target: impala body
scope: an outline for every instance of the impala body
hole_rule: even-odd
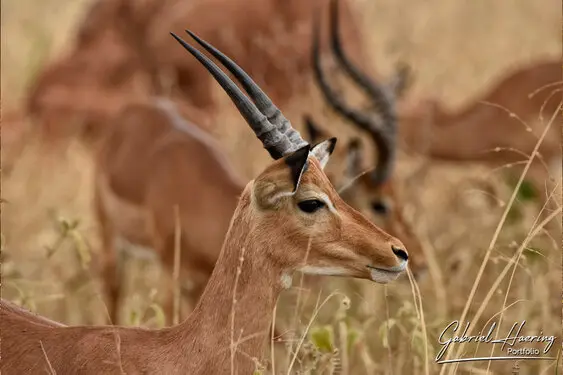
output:
[[[179,107],[164,98],[128,105],[114,119],[96,151],[96,183],[94,193],[95,210],[101,230],[102,245],[101,266],[110,317],[114,323],[118,322],[118,307],[121,296],[123,249],[133,249],[138,253],[157,255],[169,271],[173,269],[176,227],[179,223],[182,275],[184,280],[188,274],[193,283],[190,295],[194,305],[212,271],[239,197],[244,185],[218,144],[210,134],[182,118],[180,110],[196,119],[203,117],[191,108]],[[172,300],[168,299],[166,308],[168,315],[172,313]]]
[[[446,110],[440,102],[432,98],[428,98],[415,102],[407,103],[401,113],[399,134],[409,150],[425,153],[431,158],[440,160],[488,162],[494,166],[499,166],[527,160],[546,126],[557,110],[562,100],[561,88],[563,84],[562,68],[559,60],[544,60],[522,66],[500,78],[483,94],[477,97],[463,108],[455,111]],[[546,164],[561,170],[561,132],[559,124],[559,113],[539,149],[539,153],[545,164],[536,163],[531,171],[533,180],[538,184],[542,191],[546,178]]]
[[[39,119],[44,130],[55,138],[61,135],[83,131],[95,139],[99,130],[114,113],[95,103],[116,92],[127,92],[141,97],[172,94],[203,110],[216,111],[213,92],[213,83],[210,77],[202,74],[197,63],[185,60],[168,37],[168,31],[182,31],[186,25],[199,30],[202,36],[223,50],[248,71],[282,108],[306,86],[302,82],[311,76],[310,61],[311,17],[325,0],[197,0],[193,1],[175,0],[96,0],[78,30],[76,40],[69,54],[49,66],[39,75],[30,92],[27,103],[28,111]],[[361,58],[363,52],[362,35],[351,1],[345,0],[342,5],[343,19],[343,33],[348,41],[348,48]]]
[[[105,131],[101,128],[113,116],[120,111],[124,101],[136,101],[145,99],[148,95],[158,94],[151,56],[146,50],[142,41],[142,34],[149,16],[153,16],[157,6],[164,5],[164,1],[155,2],[152,7],[146,6],[143,12],[134,12],[141,3],[135,0],[101,0],[95,2],[85,16],[77,31],[73,44],[68,52],[57,60],[47,66],[40,72],[30,88],[26,102],[26,110],[35,120],[40,132],[50,140],[56,140],[78,134],[89,140],[95,140]]]
[[[287,281],[298,269],[307,273],[361,278],[383,283],[396,279],[407,267],[408,255],[401,241],[387,234],[345,203],[334,189],[323,171],[334,148],[337,139],[330,139],[313,146],[306,143],[279,110],[249,76],[226,56],[207,43],[188,31],[192,37],[225,66],[241,84],[250,97],[245,95],[225,73],[199,51],[173,34],[184,47],[199,60],[221,85],[260,140],[274,161],[244,188],[235,211],[218,260],[210,280],[193,313],[181,325],[159,330],[119,327],[62,327],[4,301],[0,302],[0,330],[2,337],[2,373],[33,374],[48,371],[60,374],[136,374],[147,373],[170,374],[251,374],[255,365],[252,358],[260,358],[265,347],[275,305],[280,291],[290,285]]]

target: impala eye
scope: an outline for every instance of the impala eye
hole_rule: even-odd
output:
[[[372,210],[377,214],[382,215],[387,215],[389,211],[389,208],[387,204],[386,204],[382,201],[377,200],[372,202],[371,205]]]
[[[302,201],[298,203],[298,207],[303,211],[307,213],[313,213],[322,208],[326,205],[323,201],[316,199],[310,199],[312,200],[308,200]]]

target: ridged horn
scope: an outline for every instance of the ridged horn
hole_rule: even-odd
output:
[[[280,113],[274,116],[270,114],[275,119],[282,119],[286,121],[282,124],[272,123],[266,114],[260,110],[254,102],[248,98],[228,76],[212,61],[198,50],[187,43],[175,34],[170,34],[205,67],[225,91],[262,143],[273,159],[277,160],[307,144],[300,135],[283,116],[258,86],[240,67],[210,44],[202,40],[190,31],[185,31],[223,63],[227,68],[241,83],[247,92],[251,88],[255,94],[257,88],[262,95],[258,95],[258,99],[253,98],[251,93],[251,99],[259,101],[260,105],[268,102],[272,105],[268,108],[274,108]],[[240,77],[245,78],[242,82]],[[227,58],[229,63],[225,64]]]
[[[186,32],[229,70],[241,84],[246,92],[256,105],[259,111],[265,115],[271,123],[277,126],[279,130],[289,138],[299,148],[307,144],[301,137],[299,133],[292,127],[288,119],[285,118],[280,110],[255,82],[251,78],[244,70],[237,65],[234,61],[207,42],[203,40],[187,29]]]
[[[394,166],[395,154],[395,127],[396,121],[392,121],[390,125],[385,123],[385,117],[383,116],[379,119],[348,107],[337,92],[331,88],[322,70],[320,59],[320,41],[319,20],[315,15],[313,22],[313,35],[312,54],[314,75],[317,82],[325,99],[332,108],[343,117],[351,122],[370,135],[378,151],[378,155],[375,168],[371,174],[374,184],[383,184],[390,176]]]

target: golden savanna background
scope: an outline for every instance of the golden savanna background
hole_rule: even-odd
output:
[[[441,348],[437,338],[450,322],[460,319],[473,287],[477,285],[465,319],[477,331],[502,318],[498,333],[508,332],[513,324],[526,319],[525,334],[556,335],[557,342],[547,355],[558,359],[518,362],[520,374],[561,374],[561,196],[561,174],[551,176],[558,184],[552,204],[537,218],[550,189],[534,190],[525,178],[511,202],[517,179],[507,177],[506,168],[494,169],[475,163],[437,162],[401,150],[395,172],[399,183],[404,214],[422,241],[429,272],[413,286],[406,275],[388,285],[323,277],[320,283],[285,291],[278,305],[277,317],[280,324],[289,324],[297,315],[297,337],[305,336],[298,361],[287,369],[297,343],[275,344],[276,373],[325,374],[435,374],[451,372],[459,374],[512,374],[515,360],[438,365],[434,359]],[[89,147],[74,138],[45,147],[36,130],[42,125],[26,119],[8,128],[2,125],[2,297],[65,324],[106,324],[107,316],[97,270],[100,239],[92,208],[93,164]],[[434,96],[452,110],[463,107],[485,92],[500,78],[520,66],[547,59],[561,59],[561,5],[554,0],[512,1],[459,1],[351,0],[362,21],[369,66],[381,77],[391,76],[396,61],[404,61],[413,68],[414,78],[408,97]],[[75,34],[94,0],[2,0],[1,116],[21,112],[29,88],[44,68],[71,49]],[[153,260],[131,258],[127,265],[126,295],[121,311],[127,324],[157,328],[167,324],[160,309],[171,276]],[[216,120],[228,124],[212,130],[245,182],[257,175],[270,160],[218,84],[213,95],[220,103]],[[339,138],[337,149],[358,132],[327,108],[313,82],[303,82],[310,94],[296,98],[281,109],[297,129],[302,129],[302,116],[309,112]],[[452,347],[447,358],[500,356],[507,353],[497,345],[483,344]],[[356,91],[346,85],[343,89],[350,102],[362,105]],[[478,273],[489,248],[490,254],[484,273]],[[555,215],[543,229],[537,227],[549,214]],[[554,113],[544,113],[542,119],[547,125]],[[550,126],[561,127],[560,114]],[[320,302],[331,295],[327,303],[316,307],[320,292]],[[264,367],[272,359],[265,352]],[[511,259],[520,252],[517,266]],[[543,344],[528,346],[543,349]]]

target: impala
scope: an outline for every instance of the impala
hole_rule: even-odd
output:
[[[94,210],[98,220],[102,242],[101,273],[111,319],[114,324],[118,322],[118,308],[121,296],[125,249],[133,249],[140,255],[156,255],[170,271],[173,267],[177,219],[179,223],[182,279],[189,275],[193,284],[188,296],[195,303],[213,270],[238,199],[244,188],[241,178],[236,174],[225,153],[211,135],[197,126],[185,120],[180,110],[195,122],[202,123],[204,116],[199,114],[190,106],[178,106],[165,98],[135,103],[125,106],[108,127],[95,152],[95,173]],[[172,301],[169,297],[165,309],[168,316],[172,315]],[[176,206],[179,214],[176,219]]]
[[[552,60],[533,63],[522,66],[501,78],[484,93],[470,102],[466,107],[454,112],[445,109],[439,101],[433,98],[426,98],[414,103],[408,103],[401,115],[401,129],[407,148],[417,151],[425,151],[432,158],[452,160],[475,160],[511,162],[522,158],[514,151],[519,151],[529,154],[534,147],[545,123],[540,122],[540,113],[546,122],[556,110],[561,100],[561,89],[563,85],[563,75],[560,61]],[[543,142],[540,151],[548,162],[560,154],[560,130],[552,126],[550,133]],[[431,136],[424,138],[427,142],[420,142],[420,131],[430,132]],[[490,152],[499,146],[501,152]],[[523,123],[529,126],[531,133]],[[510,111],[516,116],[511,116]]]
[[[78,134],[89,140],[96,140],[104,131],[101,127],[120,110],[124,98],[130,100],[134,97],[140,100],[151,94],[158,94],[157,80],[154,72],[151,54],[146,50],[142,35],[148,21],[165,2],[155,2],[144,6],[143,12],[139,12],[140,2],[133,0],[99,0],[94,2],[79,26],[73,44],[67,54],[48,65],[40,72],[29,90],[26,100],[26,111],[30,114],[37,124],[39,132],[49,140],[58,140],[66,136]]]
[[[102,273],[111,321],[117,324],[121,293],[123,259],[121,251],[126,243],[133,244],[135,249],[145,249],[144,254],[157,254],[169,271],[173,268],[175,227],[174,206],[178,207],[180,216],[181,262],[184,275],[189,275],[193,284],[189,296],[192,303],[196,301],[212,271],[237,200],[244,186],[218,144],[205,132],[198,127],[185,121],[167,100],[160,99],[159,104],[143,103],[129,106],[113,120],[101,142],[102,146],[97,153],[96,166],[95,210],[100,224],[103,252],[102,257]],[[425,266],[418,241],[399,213],[392,220],[382,223],[384,229],[403,239],[415,253],[412,270],[417,275]],[[366,192],[355,186],[346,195],[346,201],[357,208],[365,199]],[[172,316],[172,301],[169,295],[165,310],[168,316]],[[202,115],[196,119],[206,118]]]
[[[40,120],[44,130],[55,138],[62,134],[84,132],[95,139],[98,135],[97,131],[113,113],[95,104],[105,96],[117,92],[130,92],[140,96],[173,94],[203,110],[213,112],[217,107],[213,94],[213,82],[209,76],[200,74],[199,65],[192,61],[187,61],[166,36],[169,29],[181,31],[187,23],[198,29],[203,37],[231,56],[246,69],[282,108],[299,94],[299,89],[306,86],[301,82],[311,76],[310,62],[310,18],[323,0],[215,0],[175,1],[96,0],[77,31],[76,40],[69,53],[47,67],[38,77],[28,95],[27,108],[32,115]],[[348,47],[358,56],[362,56],[363,48],[361,31],[351,1],[346,0],[342,6],[345,17],[343,31],[350,42]]]
[[[426,98],[414,103],[407,103],[401,114],[400,125],[401,138],[408,149],[425,153],[432,159],[485,162],[495,167],[522,162],[530,156],[547,123],[558,109],[562,99],[561,91],[563,84],[562,66],[559,60],[545,60],[522,66],[503,77],[482,95],[474,99],[462,109],[455,111],[445,110],[440,102],[433,98]],[[554,170],[555,175],[560,174],[561,164],[561,131],[559,126],[552,126],[539,149],[540,157],[545,164],[536,163],[530,172],[530,176],[535,185],[543,191],[546,179],[546,165]]]
[[[312,146],[305,142],[280,111],[248,75],[231,60],[211,45],[186,31],[201,45],[227,68],[241,84],[252,100],[247,97],[225,73],[203,54],[176,36],[172,34],[213,76],[227,93],[274,161],[243,189],[214,271],[193,313],[182,324],[158,330],[127,327],[97,326],[65,327],[38,317],[5,301],[0,303],[0,328],[2,336],[2,369],[6,374],[17,373],[97,374],[150,373],[173,374],[250,374],[255,366],[253,358],[261,358],[265,346],[276,300],[281,290],[290,286],[292,273],[299,270],[306,273],[361,278],[383,283],[396,279],[407,268],[407,251],[399,240],[384,232],[344,202],[332,186],[323,171],[337,140],[333,138]]]
[[[359,138],[352,138],[347,146],[346,154],[342,161],[346,164],[344,176],[326,171],[329,176],[335,176],[332,181],[339,180],[339,184],[342,188],[341,196],[350,204],[358,210],[369,212],[379,225],[389,233],[402,239],[409,249],[411,268],[415,274],[423,271],[426,266],[422,246],[411,226],[404,218],[400,199],[397,195],[397,183],[393,177],[397,140],[396,142],[397,125],[395,107],[395,98],[403,93],[408,78],[406,66],[400,67],[392,81],[385,87],[371,80],[357,67],[353,65],[343,51],[339,30],[339,0],[331,0],[329,20],[331,48],[337,62],[359,87],[367,93],[377,111],[366,113],[350,108],[330,86],[321,66],[320,55],[319,26],[317,21],[314,25],[312,52],[312,57],[314,76],[326,101],[339,115],[362,131],[368,133],[374,144],[377,156],[374,169],[368,173],[363,173],[368,169],[363,156],[364,152]],[[311,117],[306,117],[306,127],[309,137],[313,142],[329,135],[317,125]]]

